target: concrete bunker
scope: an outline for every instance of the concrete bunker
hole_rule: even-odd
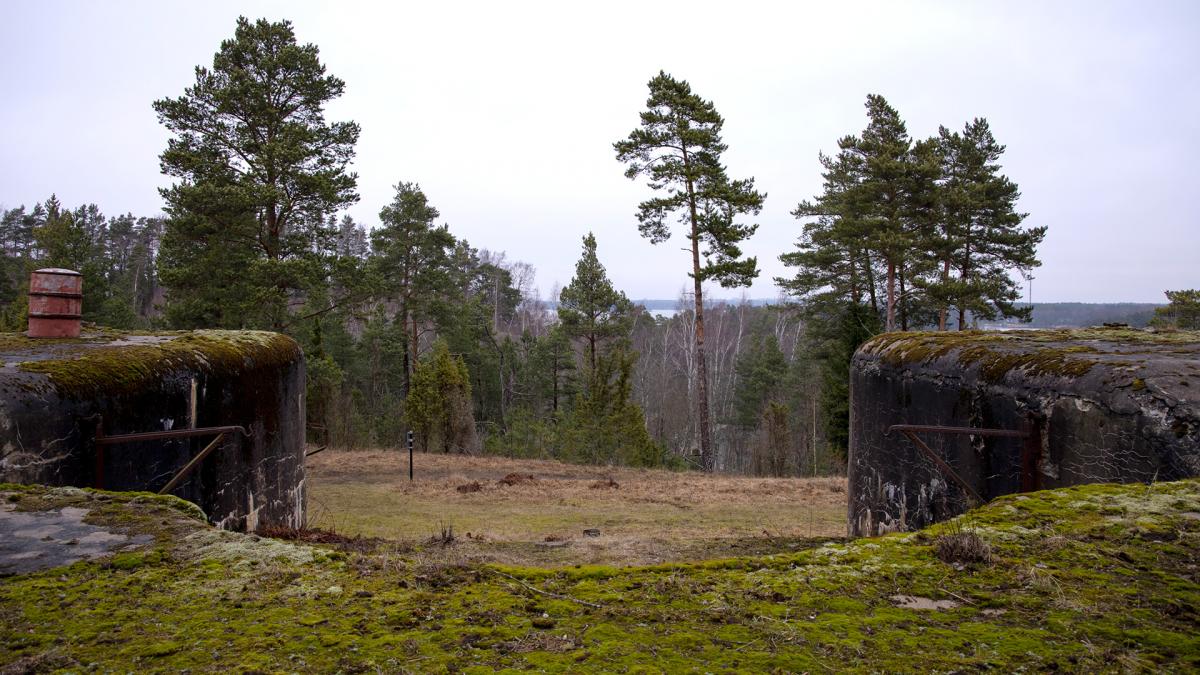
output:
[[[1200,475],[1200,332],[1144,332],[1121,327],[1073,330],[1032,330],[993,332],[890,333],[876,337],[859,348],[851,363],[848,532],[855,537],[918,528],[961,513],[973,505],[972,491],[985,501],[1004,494],[1088,483],[1169,481]],[[995,429],[1023,433],[1024,437],[914,432],[936,457],[928,455],[895,425],[928,425]]]
[[[170,493],[199,505],[211,522],[225,529],[253,530],[261,526],[301,527],[304,523],[304,467],[305,371],[302,350],[294,340],[279,334],[257,331],[128,332],[85,328],[79,338],[37,340],[18,334],[0,334],[0,482],[100,488],[123,491],[159,491],[216,438],[216,434],[124,441],[115,436],[211,427],[241,427],[246,433],[231,429]]]

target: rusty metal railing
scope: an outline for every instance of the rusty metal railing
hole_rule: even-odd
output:
[[[176,487],[209,455],[218,447],[227,434],[239,434],[247,439],[253,435],[241,426],[220,426],[112,435],[104,435],[102,420],[98,418],[95,435],[96,454],[94,484],[97,489],[103,489],[103,478],[104,448],[109,445],[160,440],[172,440],[217,434],[214,439],[171,478],[157,494],[167,494]]]
[[[943,474],[958,485],[978,504],[986,503],[981,495],[944,460],[915,434],[920,433],[931,433],[987,437],[1018,438],[1024,440],[1021,458],[1021,475],[1022,491],[1032,491],[1041,488],[1037,473],[1037,467],[1041,452],[1041,437],[1039,428],[1030,420],[1022,430],[903,424],[891,425],[887,431],[887,435],[897,432],[904,434],[924,455],[934,463]]]

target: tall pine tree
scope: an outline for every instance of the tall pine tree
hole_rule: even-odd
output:
[[[434,222],[439,216],[438,210],[432,206],[417,184],[402,182],[395,186],[396,193],[393,201],[380,211],[381,226],[371,232],[371,240],[375,254],[370,265],[381,281],[380,295],[395,302],[397,307],[394,321],[398,324],[403,346],[402,381],[402,396],[407,395],[409,384],[416,361],[420,322],[431,320],[439,303],[446,301],[445,292],[451,288],[454,271],[451,265],[451,255],[457,242],[446,226],[436,227]]]
[[[638,215],[640,233],[656,244],[670,239],[669,219],[677,216],[689,243],[694,294],[697,398],[700,462],[705,470],[713,470],[715,459],[712,447],[702,284],[713,279],[725,287],[748,286],[758,273],[755,257],[743,257],[739,244],[753,234],[757,227],[736,222],[741,215],[758,215],[766,195],[754,191],[754,179],[731,180],[720,160],[727,147],[720,136],[724,121],[712,103],[693,93],[688,83],[661,72],[650,80],[646,110],[640,114],[641,126],[613,145],[619,161],[627,164],[626,175],[630,180],[645,175],[651,188],[666,194],[640,203]]]
[[[315,45],[298,45],[290,22],[251,21],[239,17],[233,38],[223,41],[210,68],[196,67],[195,82],[182,96],[153,103],[160,121],[173,135],[161,157],[162,171],[178,181],[162,191],[169,215],[160,272],[170,289],[167,315],[176,325],[267,326],[279,328],[285,323],[291,298],[300,289],[325,282],[326,272],[314,252],[333,243],[336,232],[325,222],[328,214],[357,200],[356,175],[347,171],[360,130],[354,122],[326,122],[323,108],[343,93],[344,81],[326,74]]]
[[[940,128],[938,140],[942,163],[944,213],[947,256],[943,261],[939,295],[957,309],[959,330],[967,328],[966,316],[969,311],[975,318],[992,319],[1004,317],[1029,318],[1031,307],[1017,307],[1021,292],[1009,272],[1014,269],[1029,269],[1040,265],[1035,249],[1045,237],[1046,227],[1021,228],[1027,214],[1017,212],[1015,206],[1020,194],[1018,186],[1000,172],[999,159],[1005,150],[995,139],[986,120],[978,118],[965,125],[962,134]]]

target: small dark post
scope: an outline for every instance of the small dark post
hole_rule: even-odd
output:
[[[407,433],[407,444],[409,455],[409,478],[411,482],[414,476],[413,469],[413,431],[409,430]]]

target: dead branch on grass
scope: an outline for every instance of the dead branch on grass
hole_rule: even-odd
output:
[[[524,588],[539,595],[572,602],[596,609],[603,609],[602,605],[586,601],[576,598],[539,589],[499,570],[491,569],[490,571],[498,575],[506,578],[518,584]]]

